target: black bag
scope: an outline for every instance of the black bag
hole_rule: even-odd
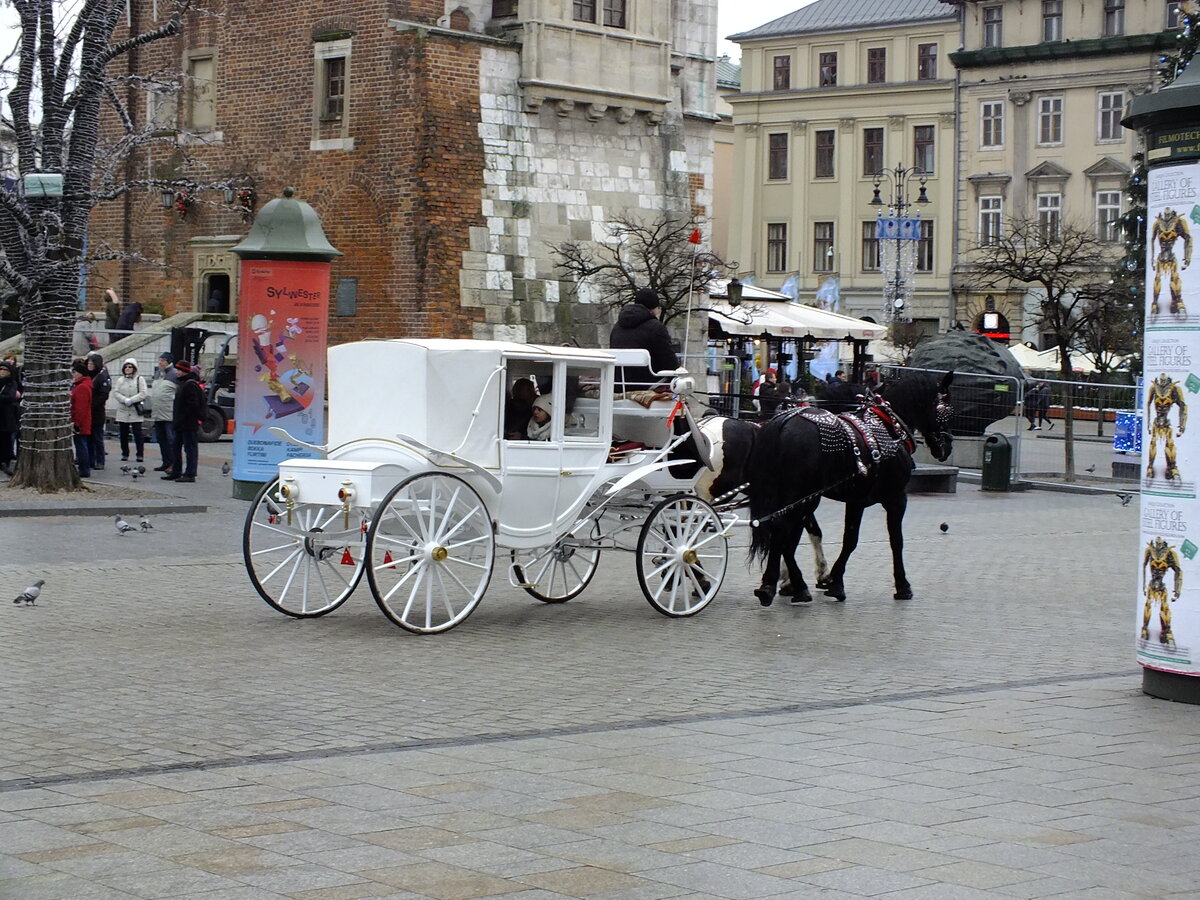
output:
[[[148,409],[143,401],[139,401],[133,404],[134,410],[141,416],[145,417],[150,415],[150,410]]]

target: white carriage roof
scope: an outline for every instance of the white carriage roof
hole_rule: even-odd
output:
[[[872,340],[886,336],[887,326],[790,301],[784,294],[782,300],[753,299],[747,298],[735,311],[724,299],[710,298],[710,321],[714,322],[727,334],[750,337],[760,337],[765,334],[775,338],[829,340]],[[747,314],[752,314],[750,321],[745,321]]]
[[[615,363],[615,355],[610,351],[601,349],[524,344],[513,342],[466,339],[403,339],[390,339],[383,342],[419,347],[431,352],[459,354],[463,353],[536,357],[550,357],[599,363]]]

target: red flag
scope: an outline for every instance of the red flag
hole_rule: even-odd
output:
[[[683,401],[677,400],[667,420],[667,428],[670,429],[677,415],[683,410]]]
[[[699,228],[694,229],[687,241],[692,244],[697,244],[701,243],[701,234]]]

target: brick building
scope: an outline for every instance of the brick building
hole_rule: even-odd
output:
[[[121,259],[99,264],[89,277],[88,306],[97,309],[104,287],[113,286],[127,299],[161,303],[167,313],[204,309],[215,288],[236,311],[237,264],[230,250],[251,228],[253,211],[289,185],[319,212],[331,243],[346,254],[332,265],[330,340],[341,341],[371,336],[454,336],[594,344],[607,334],[606,316],[556,273],[548,243],[604,236],[604,223],[621,212],[671,210],[708,216],[711,200],[716,0],[674,4],[648,0],[367,0],[334,6],[315,0],[209,0],[206,13],[190,16],[181,35],[140,48],[128,59],[127,103],[138,125],[157,137],[126,162],[120,180],[146,185],[93,213],[91,250],[113,249]],[[166,5],[153,0],[131,0],[130,28],[142,32],[166,19]]]

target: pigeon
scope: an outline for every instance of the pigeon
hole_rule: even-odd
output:
[[[144,475],[146,471],[145,465],[138,465],[135,470],[138,475]]]
[[[142,476],[142,473],[135,469],[129,473],[131,477],[135,480]]]
[[[223,476],[229,476],[231,469],[229,462],[225,461],[221,467],[221,472]]]
[[[1090,474],[1090,473],[1094,473],[1096,469],[1096,464],[1089,465],[1091,466],[1086,467],[1085,471]]]
[[[42,587],[46,582],[43,580],[37,580],[34,584],[28,587],[19,595],[13,601],[14,604],[19,605],[23,603],[28,606],[34,605],[36,598],[40,595]]]
[[[133,526],[122,518],[120,514],[116,514],[114,517],[114,524],[116,529],[120,535],[124,535],[135,530]]]
[[[942,522],[939,526],[940,532],[945,533],[949,531],[949,526],[947,522]]]
[[[120,471],[124,474],[130,474],[131,470],[131,466],[127,465],[120,466]]]
[[[1131,493],[1116,492],[1116,496],[1121,502],[1121,506],[1128,506],[1130,503],[1134,495]]]
[[[140,521],[140,528],[143,532],[153,530],[153,526],[149,520],[145,515],[142,515]]]

